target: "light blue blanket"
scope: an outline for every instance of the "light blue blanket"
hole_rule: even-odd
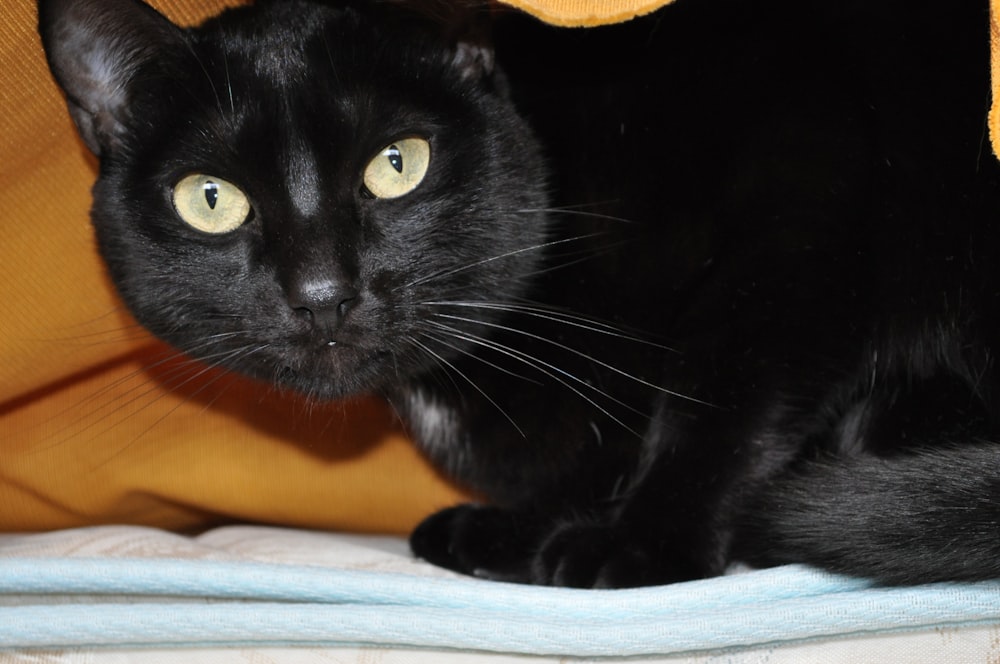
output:
[[[615,591],[588,591],[517,586],[469,579],[431,578],[407,574],[342,570],[311,566],[167,559],[7,558],[0,569],[0,648],[91,646],[262,645],[288,644],[405,646],[570,656],[617,656],[667,654],[739,646],[752,646],[859,633],[1000,622],[1000,583],[938,585],[889,590],[799,567],[786,567],[664,587]]]

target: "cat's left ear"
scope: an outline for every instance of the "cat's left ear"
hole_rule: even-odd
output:
[[[492,76],[495,65],[495,58],[492,44],[479,40],[468,40],[464,39],[456,42],[452,49],[451,60],[451,65],[460,72],[463,78],[477,80]]]
[[[486,79],[493,75],[495,67],[495,58],[492,39],[492,17],[487,5],[480,3],[451,2],[447,6],[447,10],[442,6],[438,6],[438,18],[447,21],[446,32],[451,45],[449,54],[451,66],[460,73],[463,78],[474,80]]]
[[[163,68],[185,44],[182,31],[149,6],[137,0],[38,0],[39,30],[52,73],[66,95],[69,110],[85,143],[97,155],[114,150],[120,144],[132,112],[129,103],[133,83],[144,68],[153,66]]]

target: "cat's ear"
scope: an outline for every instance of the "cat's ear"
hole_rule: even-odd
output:
[[[451,66],[460,72],[463,78],[472,79],[481,79],[493,75],[495,58],[492,44],[479,38],[475,39],[466,38],[456,42],[452,49],[451,58]]]
[[[486,79],[494,75],[495,59],[492,38],[492,10],[485,3],[465,2],[435,3],[435,18],[443,24],[445,36],[449,40],[448,64],[464,78],[472,80]]]
[[[168,59],[184,46],[184,36],[180,29],[150,7],[137,0],[39,0],[39,30],[51,71],[65,94],[70,113],[85,143],[97,155],[118,148],[130,115],[129,103],[132,84],[143,67]]]

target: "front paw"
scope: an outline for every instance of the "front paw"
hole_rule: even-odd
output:
[[[416,556],[436,565],[469,575],[499,581],[585,588],[622,588],[664,584],[704,577],[709,574],[697,560],[657,538],[643,537],[613,521],[572,521],[554,525],[552,521],[530,513],[514,512],[492,507],[462,505],[439,512],[427,518],[415,529],[410,538],[410,546]]]
[[[602,524],[570,523],[555,529],[541,545],[532,565],[532,579],[536,584],[585,588],[618,588],[650,585],[650,570],[654,564],[651,554],[646,548],[630,540],[626,533],[615,527]]]
[[[623,588],[658,585],[700,578],[706,575],[695,562],[673,550],[659,539],[643,537],[613,522],[603,523],[571,522],[554,529],[540,546],[532,567],[532,582],[537,584],[583,588]]]
[[[531,582],[530,573],[533,544],[537,541],[537,522],[529,516],[492,507],[460,505],[433,514],[418,525],[410,537],[410,548],[416,556],[433,564],[465,574],[495,580],[518,582]]]

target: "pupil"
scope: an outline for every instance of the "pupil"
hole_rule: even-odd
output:
[[[403,160],[400,152],[397,146],[393,145],[388,148],[386,155],[391,165],[398,173],[402,173],[403,167]]]
[[[204,186],[204,193],[206,201],[211,209],[214,210],[217,204],[219,195],[218,191],[219,187],[216,183],[209,181]]]

